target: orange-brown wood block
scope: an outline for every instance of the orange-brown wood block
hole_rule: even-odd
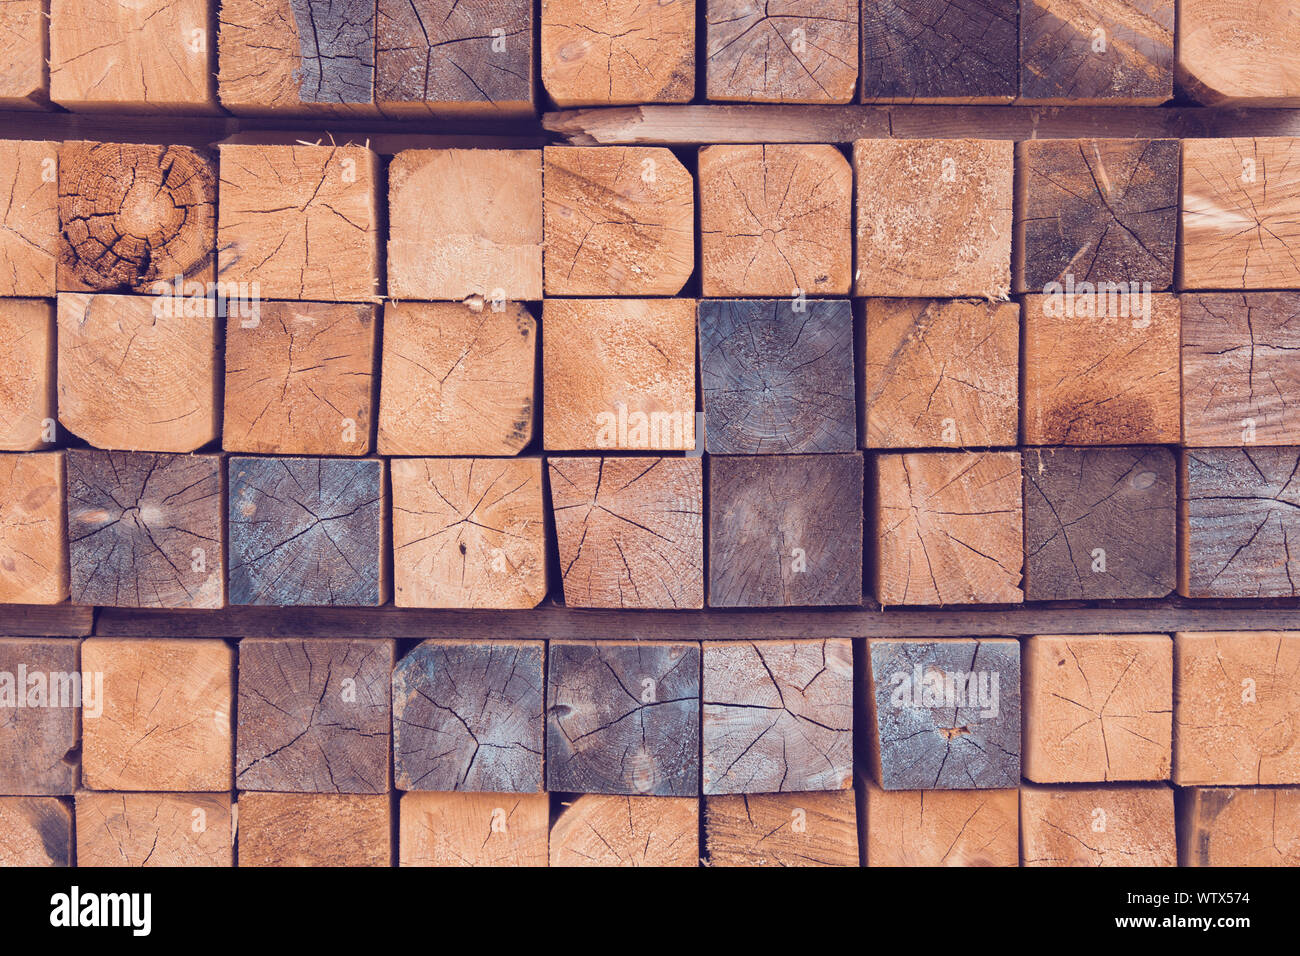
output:
[[[37,452],[0,455],[0,603],[57,604],[67,599],[69,591],[68,545],[66,533],[65,462],[63,452]]]
[[[55,291],[55,262],[58,248],[59,226],[57,173],[59,144],[52,141],[0,141],[0,296],[52,296]],[[4,31],[0,31],[0,65],[4,64],[3,39],[14,26],[7,18]],[[0,69],[0,88],[10,75]],[[6,5],[6,17],[15,3]]]
[[[1138,784],[1091,787],[1041,786],[1024,783],[1020,789],[1021,866],[1177,866],[1177,848],[1175,830],[1174,789],[1164,784]]]
[[[229,794],[203,793],[162,794],[158,793],[119,793],[80,791],[75,800],[77,860],[78,867],[125,867],[178,866],[231,867],[233,863],[232,799]]]
[[[400,796],[400,866],[507,866],[544,867],[548,865],[550,799],[548,794],[484,794],[480,793],[408,792]]]
[[[310,794],[244,792],[239,794],[237,840],[239,865],[253,867],[385,867],[393,865],[392,827],[392,795]]]
[[[954,790],[884,790],[868,777],[860,774],[857,781],[857,798],[859,802],[859,834],[865,866],[1018,866],[1018,791],[1014,789]]]

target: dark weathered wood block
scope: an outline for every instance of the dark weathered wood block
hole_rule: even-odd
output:
[[[715,457],[710,460],[710,566],[709,605],[715,607],[826,605],[857,605],[862,599],[863,529],[863,463],[860,453],[827,455]]]
[[[909,866],[992,866],[1017,867],[1019,862],[1019,796],[1017,788],[986,790],[884,790],[860,770],[856,785],[863,866]]]
[[[789,454],[815,452],[851,452],[857,447],[852,308],[847,300],[774,300],[704,300],[699,303],[699,350],[707,451],[716,455]]]
[[[571,642],[551,641],[548,648],[546,763],[548,791],[655,796],[691,796],[699,794],[700,647],[693,643],[644,643],[619,641]]]
[[[66,453],[70,586],[72,603],[124,607],[214,608],[225,606],[222,510],[224,483],[221,458],[214,455],[180,455],[71,449]]]
[[[885,790],[950,789],[993,789],[1019,786],[1021,742],[1020,647],[1015,639],[869,639],[865,648],[866,670],[866,753],[876,780]]]
[[[238,861],[240,867],[389,867],[393,865],[392,813],[394,804],[390,795],[304,794],[244,792],[238,798]]]
[[[430,640],[420,644],[397,663],[392,675],[394,776],[397,789],[412,790],[530,793],[542,790],[543,738],[543,643],[539,641],[492,641]]]
[[[229,522],[230,600],[232,604],[286,606],[378,606],[388,600],[388,490],[385,463],[376,459],[264,458],[231,457],[228,462],[230,487]]]
[[[1291,482],[1300,464],[1300,447],[1252,448],[1186,449],[1181,453],[1179,490],[1180,550],[1179,593],[1188,597],[1291,597],[1300,594],[1293,579],[1300,576],[1300,550],[1293,559],[1288,536],[1295,530],[1300,542],[1300,489]]]
[[[77,867],[179,867],[188,866],[233,867],[232,796],[227,793],[196,793],[174,794],[98,792],[82,789],[75,798]]]
[[[1177,583],[1176,501],[1177,483],[1175,455],[1167,448],[1138,446],[1126,448],[1064,448],[1029,450],[1024,453],[1025,537],[1024,591],[1026,600],[1157,598],[1171,594]]]
[[[394,654],[393,641],[337,639],[293,640],[249,638],[240,641],[235,771],[238,789],[316,793],[388,793],[391,748],[391,677]]]
[[[1023,784],[1020,791],[1021,866],[1177,866],[1177,856],[1173,789],[1166,784],[1137,784],[1087,787],[1051,787]]]
[[[703,643],[703,790],[704,794],[757,793],[848,789],[852,783],[853,671],[851,641],[844,639]]]
[[[1176,798],[1179,866],[1190,867],[1300,866],[1300,788],[1259,788],[1190,788],[1178,791]]]
[[[1016,254],[1013,266],[1015,291],[1041,293],[1050,282],[1064,283],[1069,275],[1078,283],[1148,283],[1155,292],[1171,288],[1173,281],[1179,201],[1180,142],[1174,139],[1045,140],[1019,142],[1016,148],[1019,177],[1016,195]]]
[[[0,640],[0,794],[25,795],[66,795],[75,792],[79,779],[80,714],[83,701],[78,640],[67,639],[9,638]],[[102,688],[89,687],[88,710],[92,712],[99,699],[96,692]]]
[[[703,799],[703,824],[707,865],[718,867],[783,866],[825,866],[856,867],[859,863],[857,815],[853,790],[784,794],[722,795]]]
[[[929,0],[863,0],[861,7],[862,59],[862,101],[871,102],[1007,103],[1017,95],[1019,82],[1018,0],[956,0],[938,5]]]
[[[0,866],[43,867],[68,867],[73,865],[73,813],[67,803],[54,797],[0,796]]]

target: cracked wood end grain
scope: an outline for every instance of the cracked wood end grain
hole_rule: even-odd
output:
[[[859,773],[856,790],[859,803],[859,833],[863,848],[862,857],[865,866],[971,866],[1017,867],[1019,858],[1019,791],[1015,788],[981,790],[883,790],[868,775]]]
[[[543,791],[543,643],[539,641],[492,641],[430,640],[420,644],[398,662],[392,673],[394,778],[397,789],[408,790],[531,793]]]
[[[0,296],[53,296],[56,288],[55,276],[59,239],[59,221],[57,171],[58,143],[46,141],[0,141]],[[0,51],[0,64],[4,63],[4,54]]]
[[[229,547],[229,591],[231,604],[285,606],[379,606],[388,600],[390,563],[387,555],[389,530],[387,469],[383,460],[287,457],[265,458],[229,457],[228,537]]]
[[[706,795],[848,789],[852,785],[853,729],[853,667],[851,641],[844,639],[703,643],[703,691],[702,748],[703,790]]]
[[[82,670],[93,675],[102,674],[102,700],[96,708],[86,699],[82,723],[82,786],[94,790],[163,792],[222,792],[232,790],[232,725],[235,653],[223,640],[189,638],[144,640],[93,638],[82,642]]]
[[[709,484],[709,606],[714,607],[861,605],[863,576],[863,462],[860,453],[829,455],[800,455],[722,456],[711,458]]]
[[[1300,790],[1292,788],[1190,788],[1179,793],[1177,803],[1180,865],[1195,867],[1300,866]]]
[[[65,795],[75,792],[79,782],[80,700],[74,692],[80,670],[78,641],[63,639],[9,638],[0,640],[0,728],[0,794]],[[45,697],[32,697],[33,691]],[[30,702],[46,706],[27,706]],[[25,672],[25,682],[18,675]]]
[[[56,269],[57,289],[72,292],[152,292],[157,283],[171,284],[180,276],[186,282],[210,283],[214,278],[216,168],[210,151],[190,147],[69,141],[58,145],[58,208],[60,233]]]
[[[535,608],[546,595],[547,555],[544,518],[542,463],[540,459],[429,459],[394,459],[390,461],[393,500],[394,602],[399,607],[487,608]]]
[[[77,866],[82,867],[181,867],[186,866],[233,867],[232,798],[230,794],[183,793],[177,794],[96,792],[83,789],[75,798]]]
[[[1169,448],[1135,446],[1126,448],[1057,448],[1024,451],[1025,549],[1024,587],[1026,600],[1162,598],[1173,592],[1177,582],[1177,479],[1175,455]]]
[[[858,679],[865,682],[865,744],[865,753],[877,784],[888,790],[996,789],[1017,786],[1021,776],[1021,719],[1020,644],[1013,638],[868,640],[864,651],[865,672],[860,670]]]
[[[551,457],[547,459],[552,513],[562,576],[564,601],[568,607],[703,608],[704,599],[703,512],[702,462],[697,458],[592,457],[588,458]]]
[[[1014,146],[1010,142],[964,139],[858,139],[853,145],[857,215],[854,296],[910,296],[1007,298],[1010,288],[1014,162]]]
[[[6,0],[4,16],[5,29],[0,32],[0,108],[22,110],[46,109],[49,95],[46,48],[48,43],[48,23],[43,0]]]
[[[355,302],[377,301],[381,287],[378,197],[376,184],[380,169],[378,154],[359,146],[269,145],[235,145],[220,146],[220,187],[218,209],[218,278],[225,283],[248,283],[255,298]]]
[[[863,0],[861,7],[862,55],[862,98],[864,102],[915,103],[1009,103],[1018,93],[1018,0],[951,0],[937,4],[931,0]]]
[[[1025,783],[1020,790],[1021,866],[1127,866],[1150,867],[1177,865],[1174,801],[1174,790],[1166,784],[1140,784],[1093,787],[1048,787]]]
[[[697,867],[699,862],[699,799],[676,797],[617,796],[586,794],[577,797],[562,809],[555,822],[550,835],[550,865],[554,866]]]
[[[695,48],[696,0],[608,0],[599,6],[582,0],[541,0],[540,52],[541,76],[546,93],[560,107],[650,103],[687,103],[693,98],[695,87]]]
[[[1022,390],[1022,432],[1025,445],[1177,444],[1180,434],[1180,302],[1175,294],[1150,294],[1148,311],[1144,314],[1146,296],[1125,296],[1130,312],[1124,315],[1118,297],[1074,299],[1076,307],[1089,302],[1105,315],[1068,314],[1056,296],[1030,295],[1023,299],[1024,328]]]
[[[493,866],[544,867],[548,865],[550,799],[548,794],[506,794],[411,792],[400,795],[400,865],[406,867]]]
[[[908,299],[872,299],[864,303],[865,331],[860,368],[864,441],[867,448],[897,448],[1015,446],[1018,435],[1020,304],[1013,302],[998,303],[970,300]]]
[[[1167,780],[1170,774],[1173,694],[1173,644],[1168,635],[1126,635],[1034,636],[1025,641],[1023,690],[1024,724],[1023,776],[1038,783],[1066,783]]]
[[[806,867],[810,866],[855,867],[859,865],[858,830],[854,793],[848,790],[791,794],[725,795],[706,797],[703,802],[705,857],[707,865],[718,867]]]
[[[388,229],[387,252],[388,294],[394,299],[463,301],[474,295],[498,305],[501,300],[535,301],[542,299],[542,150],[493,149],[417,149],[398,152],[388,164]]]
[[[295,794],[283,793],[243,792],[238,795],[238,828],[237,837],[239,866],[268,867],[389,867],[393,864],[391,795]]]
[[[43,605],[60,604],[69,597],[69,568],[64,495],[66,486],[64,452],[8,454],[0,456],[0,602]]]
[[[689,796],[699,794],[700,652],[698,643],[574,642],[551,641],[548,646],[546,748],[547,787],[548,791],[663,796]]]
[[[1300,286],[1300,263],[1294,250],[1300,243],[1300,171],[1291,168],[1291,160],[1300,144],[1300,140],[1288,137],[1190,139],[1183,141],[1182,224],[1178,282],[1179,289],[1276,289]]]
[[[1259,3],[1254,0],[1178,0],[1179,25],[1176,71],[1177,86],[1197,101],[1209,105],[1300,107],[1300,64],[1294,52],[1300,45],[1300,21],[1289,4]]]
[[[65,802],[52,797],[30,796],[0,796],[0,866],[45,867],[71,867],[74,861],[73,844],[73,815],[71,807]]]
[[[1159,105],[1173,96],[1175,0],[1025,0],[1020,6],[1020,103],[1077,105]]]
[[[694,179],[669,150],[659,147],[583,147],[547,146],[544,151],[544,283],[547,296],[650,295],[672,296],[678,294],[695,269]]]
[[[703,0],[706,10],[706,93],[708,100],[768,103],[848,103],[854,100],[858,85],[859,47],[859,0],[769,0],[761,5],[748,0]]]
[[[537,321],[523,304],[510,301],[501,312],[486,306],[479,311],[458,302],[388,303],[384,307],[377,446],[382,455],[479,455],[510,456],[518,454],[532,439],[535,415]]]
[[[1180,786],[1227,785],[1271,785],[1300,783],[1300,741],[1295,734],[1294,715],[1300,708],[1300,634],[1292,632],[1207,632],[1175,634],[1174,782]]]
[[[687,298],[667,299],[601,299],[547,300],[543,305],[543,440],[547,450],[690,450],[695,448],[696,362],[696,300]]]
[[[1293,483],[1300,466],[1300,447],[1263,448],[1183,449],[1180,459],[1179,502],[1179,593],[1187,597],[1292,597],[1298,594],[1295,578],[1300,575],[1300,554],[1293,560],[1289,538],[1294,529],[1300,546],[1300,531],[1295,514],[1300,505],[1300,485]]]
[[[875,595],[882,605],[925,604],[1022,603],[1023,507],[1021,488],[1021,455],[1017,452],[925,452],[881,455],[876,458],[874,505]]]
[[[56,358],[57,350],[54,306],[47,301],[39,299],[0,299],[0,451],[29,451],[45,447],[55,435],[51,427],[56,417]]]
[[[322,639],[313,641],[251,638],[240,641],[235,764],[236,786],[242,790],[324,793],[388,793],[391,750],[391,678],[395,643],[383,640]]]
[[[532,0],[378,0],[375,103],[385,116],[432,116],[442,118],[532,116],[534,109],[534,5]]]
[[[225,606],[222,510],[225,485],[221,460],[216,455],[174,455],[70,449],[67,453],[67,524],[71,598],[77,604],[123,607],[216,608]]]
[[[1047,284],[1073,278],[1075,282],[1149,283],[1155,291],[1170,289],[1173,281],[1179,197],[1180,143],[1174,139],[1096,139],[1088,140],[1033,140],[1016,144],[1016,157],[1020,175],[1016,193],[1016,237],[1013,282],[1017,292],[1042,292]]]

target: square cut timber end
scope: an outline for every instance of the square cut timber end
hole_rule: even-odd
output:
[[[1180,866],[1191,867],[1300,866],[1300,789],[1272,787],[1244,788],[1188,788],[1179,792],[1177,802]]]
[[[226,793],[118,793],[81,790],[75,798],[77,866],[82,867],[233,867],[232,796]]]
[[[55,311],[52,303],[43,299],[16,299],[0,299],[0,451],[34,451],[53,444],[57,437],[56,364],[57,349]]]
[[[0,638],[0,794],[23,795],[67,795],[76,792],[79,780],[80,713],[82,677],[79,659],[79,641],[62,638]]]
[[[609,866],[698,867],[700,863],[700,800],[693,797],[624,796],[583,794],[564,804],[553,825],[550,836],[550,866]]]
[[[854,792],[849,790],[823,792],[725,795],[705,797],[703,803],[705,855],[708,865],[717,867],[790,866],[855,867],[859,865],[858,828]]]
[[[443,792],[406,792],[400,796],[399,845],[400,865],[404,867],[491,866],[544,867],[548,865],[550,798],[546,793],[519,794],[449,793]]]
[[[69,567],[65,493],[66,489],[65,456],[63,452],[33,452],[0,455],[0,604],[57,605],[69,597]]]
[[[71,806],[66,802],[55,797],[33,796],[0,796],[0,867],[70,867],[74,865],[73,814]]]
[[[1172,867],[1177,865],[1177,845],[1175,829],[1174,789],[1166,784],[1136,784],[1097,786],[1043,786],[1025,783],[1020,789],[1021,866],[1105,866]]]
[[[10,0],[6,5],[4,18],[5,30],[0,35],[0,63],[5,64],[0,74],[0,110],[44,110],[49,108],[48,43],[49,26],[45,0]]]
[[[981,790],[883,790],[866,774],[860,772],[856,782],[859,828],[863,865],[870,866],[982,866],[1015,867],[1019,865],[1019,794],[1016,788]]]
[[[51,297],[56,291],[55,266],[59,248],[59,225],[57,176],[59,145],[56,141],[0,141],[0,201],[0,297]],[[0,63],[5,62],[3,50],[4,38],[0,36]],[[15,25],[6,19],[7,30]]]
[[[240,867],[390,867],[393,863],[392,814],[393,802],[391,795],[265,793],[244,791],[238,795],[238,858]]]
[[[1178,88],[1200,103],[1215,106],[1299,107],[1300,103],[1300,73],[1295,52],[1300,43],[1300,24],[1291,5],[1283,3],[1260,4],[1252,0],[1178,0],[1179,28],[1176,70]]]

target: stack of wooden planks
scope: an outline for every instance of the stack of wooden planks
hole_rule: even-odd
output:
[[[1300,614],[1290,535],[1300,503],[1300,174],[1292,168],[1300,78],[1290,57],[1300,20],[1239,3],[1181,0],[1160,0],[982,2],[899,0],[613,0],[597,8],[570,0],[231,0],[132,7],[11,2],[0,13],[0,108],[16,119],[0,145],[0,635],[0,863],[73,865],[1295,865],[1300,862]],[[736,136],[734,107],[706,103],[821,104],[829,125],[903,108],[926,135],[823,135],[805,143]],[[1000,110],[1085,116],[1109,105],[1158,132],[1135,138],[1019,133]],[[1092,608],[1227,610],[1232,625],[1085,633],[1072,617]],[[561,608],[610,615],[597,637],[528,625]],[[884,609],[954,609],[942,634],[918,624],[883,633]],[[86,139],[71,112],[135,118],[122,136]],[[1042,609],[1046,627],[989,629],[1015,606]],[[1270,106],[1267,136],[1223,106]],[[1169,134],[1192,98],[1207,135]],[[654,612],[679,615],[688,633],[645,634]],[[713,625],[746,612],[766,622],[752,636]],[[578,108],[545,122],[571,139],[544,140],[537,108]],[[638,133],[642,104],[662,104],[657,135]]]

